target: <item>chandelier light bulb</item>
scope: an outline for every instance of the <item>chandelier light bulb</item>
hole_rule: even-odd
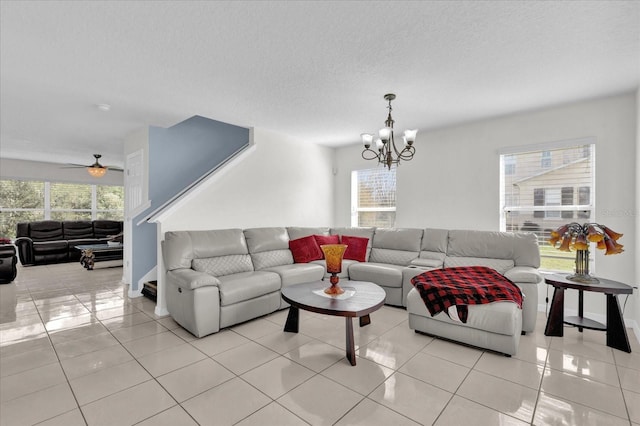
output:
[[[391,134],[391,128],[387,127],[385,127],[379,130],[379,136],[383,143],[387,143],[389,141]]]
[[[384,144],[382,140],[378,138],[377,140],[376,138],[376,146],[378,150],[382,150],[384,146]]]
[[[415,140],[417,133],[418,130],[417,129],[414,129],[410,130],[405,130],[404,133],[404,137],[408,145],[412,145]]]
[[[362,135],[361,133],[362,142],[365,147],[366,148],[370,148],[371,145],[373,140],[373,135],[367,133],[363,133]]]

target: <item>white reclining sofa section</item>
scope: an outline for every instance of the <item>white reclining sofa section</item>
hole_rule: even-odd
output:
[[[264,228],[166,232],[162,246],[166,272],[166,299],[169,313],[183,327],[199,338],[224,328],[289,307],[280,297],[280,289],[286,286],[323,279],[326,275],[324,260],[314,260],[308,263],[295,263],[288,242],[313,235],[335,235],[368,238],[364,262],[347,259],[343,261],[341,278],[374,282],[386,290],[386,304],[407,307],[410,327],[418,331],[514,355],[522,332],[532,332],[535,326],[537,307],[537,285],[544,281],[538,271],[540,257],[535,235],[482,231],[401,228],[395,229],[370,228],[273,227]],[[431,317],[419,294],[411,285],[411,278],[427,270],[454,266],[487,266],[495,269],[520,287],[524,297],[522,311],[513,302],[502,302],[470,306],[467,324],[453,321],[444,312]]]

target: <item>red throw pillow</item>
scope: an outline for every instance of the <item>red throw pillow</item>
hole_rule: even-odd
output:
[[[289,247],[292,253],[295,263],[307,263],[314,260],[319,260],[323,258],[323,254],[316,241],[312,235],[298,239],[289,241]]]
[[[343,259],[347,259],[354,260],[361,262],[365,262],[368,242],[369,238],[361,237],[341,235],[341,243],[348,246],[344,254]]]
[[[339,236],[337,235],[331,235],[327,236],[325,235],[313,235],[313,236],[319,247],[320,245],[333,244],[338,244],[340,243]],[[322,252],[322,257],[324,260],[324,252]]]

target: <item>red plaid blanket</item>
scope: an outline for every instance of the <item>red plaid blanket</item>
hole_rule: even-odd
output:
[[[434,270],[423,273],[414,277],[411,281],[414,286],[419,292],[427,308],[432,316],[442,311],[448,312],[449,307],[456,305],[459,319],[465,324],[469,315],[467,305],[489,303],[497,301],[513,301],[522,309],[522,294],[518,286],[492,268],[480,266],[472,266],[470,267],[456,267]]]

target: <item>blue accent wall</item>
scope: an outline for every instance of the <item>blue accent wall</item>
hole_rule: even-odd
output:
[[[138,281],[157,265],[157,225],[145,222],[139,225],[136,224],[147,215],[162,205],[240,150],[249,145],[250,131],[249,129],[198,116],[194,116],[169,128],[149,127],[149,197],[152,205],[133,220],[132,251],[132,277],[131,290],[138,291]]]

